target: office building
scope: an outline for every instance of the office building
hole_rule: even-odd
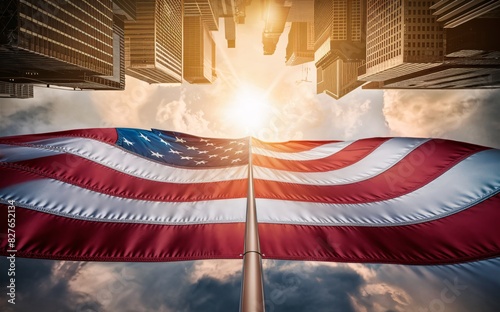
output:
[[[287,22],[303,22],[314,23],[314,0],[287,0],[292,3],[287,17]]]
[[[182,80],[182,41],[183,17],[182,2],[177,0],[138,0],[136,3],[136,21],[125,21],[125,62],[126,74],[149,83],[180,83]]]
[[[288,36],[288,42],[286,50],[286,65],[297,65],[305,63],[314,61],[314,24],[306,22],[292,22]]]
[[[218,23],[219,19],[219,13],[218,4],[217,0],[183,0],[184,4],[184,16],[200,16],[203,22],[210,31],[217,31],[219,27]]]
[[[487,89],[500,87],[500,42],[491,30],[500,28],[500,17],[497,10],[493,9],[492,2],[484,1],[465,2],[453,1],[439,1],[433,4],[427,1],[430,11],[424,11],[428,16],[421,16],[422,20],[438,16],[447,27],[443,30],[442,42],[437,44],[442,48],[443,57],[441,62],[434,66],[411,72],[401,72],[399,75],[367,84],[364,88],[369,89],[383,89],[387,88],[406,89],[458,89],[481,88]],[[421,31],[427,31],[427,25],[422,24]],[[413,47],[413,43],[408,40],[405,46]],[[410,24],[408,28],[411,32],[414,26]],[[410,39],[410,33],[404,37]],[[421,33],[421,39],[424,39],[424,34]],[[423,41],[421,40],[421,48],[423,47]],[[425,35],[425,39],[429,36]]]
[[[136,0],[113,0],[113,11],[116,15],[120,16],[122,20],[135,20],[136,18]]]
[[[190,83],[212,83],[216,78],[216,46],[211,33],[203,19],[202,16],[184,16],[184,50],[183,67],[184,65],[183,75],[184,79]]]
[[[263,45],[264,55],[270,55],[274,54],[278,42],[280,37],[284,30],[291,4],[284,0],[265,0],[264,4],[263,13],[264,23],[265,23],[263,32],[262,37],[262,41]]]
[[[225,37],[227,44],[227,48],[235,48],[236,44],[236,25],[237,21],[236,8],[237,10],[236,4],[234,0],[220,0],[219,7],[219,17],[224,18]]]
[[[444,59],[441,65],[382,81],[378,81],[368,84],[363,88],[372,89],[392,88],[403,89],[437,89],[500,88],[500,43],[495,33],[490,29],[500,29],[500,19],[484,17],[470,20],[457,26],[445,29]]]
[[[339,99],[365,83],[357,80],[358,69],[363,63],[363,61],[353,61],[347,62],[339,58],[338,58],[327,65],[319,67],[317,69],[317,93],[324,93],[336,99]]]
[[[498,17],[500,16],[500,1],[492,0],[457,1],[455,0],[440,0],[430,6],[433,15],[437,16],[437,21],[444,23],[444,28],[452,28],[463,24],[471,20],[481,17],[489,17],[493,16]]]
[[[366,45],[365,36],[366,19],[365,10],[366,0],[340,0],[326,1],[316,0],[314,3],[315,60],[315,64],[317,71],[317,93],[325,93],[337,99],[338,99],[365,83],[358,80],[357,76],[358,68],[364,64],[366,55],[365,50]]]
[[[0,80],[0,98],[21,98],[19,99],[33,98],[33,85],[27,84],[18,84],[14,83],[2,82]]]
[[[407,0],[397,1],[367,0],[366,66],[361,67],[358,79],[365,81],[382,81],[396,78],[405,75],[409,75],[424,70],[439,66],[444,62],[444,29],[438,21],[436,16],[432,15],[430,8],[438,0],[428,1],[411,1]]]
[[[32,1],[10,0],[0,2],[0,26],[2,30],[0,34],[0,80],[21,83],[66,84],[83,81],[83,77],[96,76],[113,76],[113,20],[112,1],[108,0],[83,2],[74,0],[62,1],[51,0],[43,1]]]

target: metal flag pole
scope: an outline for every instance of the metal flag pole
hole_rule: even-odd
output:
[[[249,152],[247,207],[246,216],[244,249],[243,258],[243,274],[240,307],[240,312],[264,312],[265,308],[264,301],[262,263],[262,255],[260,251],[257,216],[254,193],[251,143],[252,137],[249,137]]]

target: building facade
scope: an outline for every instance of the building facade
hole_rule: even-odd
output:
[[[286,50],[286,65],[297,65],[305,63],[314,61],[314,24],[306,22],[292,22],[288,36],[288,42]]]
[[[104,0],[97,2],[83,2],[74,0],[62,1],[51,0],[43,1],[31,1],[11,0],[0,2],[0,26],[2,30],[0,34],[0,80],[22,83],[67,84],[74,82],[81,82],[83,77],[96,75],[111,76],[113,72],[113,13],[111,0]]]
[[[0,80],[0,98],[21,98],[19,99],[33,98],[33,85],[29,84],[18,84],[14,83],[2,82]]]
[[[462,1],[448,0],[440,0],[433,4],[430,8],[433,11],[433,15],[437,16],[437,21],[444,23],[444,28],[452,28],[463,24],[475,18],[487,16],[492,14],[498,18],[500,14],[500,1],[488,0]]]
[[[366,43],[365,39],[366,19],[366,0],[336,0],[328,1],[316,0],[314,3],[314,11],[315,53],[314,58],[317,71],[317,93],[325,93],[337,99],[338,99],[365,83],[358,80],[358,68],[364,65],[366,56]]]
[[[443,89],[500,88],[500,42],[497,38],[497,34],[491,30],[500,28],[500,16],[493,10],[485,12],[487,8],[491,8],[494,1],[477,1],[471,2],[447,1],[407,1],[404,9],[406,25],[401,36],[403,49],[399,59],[403,62],[396,66],[374,74],[370,77],[373,82],[365,86],[366,89]],[[449,27],[444,29],[442,25],[448,22]],[[436,26],[436,20],[441,22]],[[371,69],[367,68],[367,74]]]
[[[184,57],[183,61],[184,71],[184,79],[188,82],[193,84],[198,83],[210,83],[214,82],[217,76],[216,73],[216,46],[211,33],[203,20],[202,16],[184,16]]]
[[[125,21],[124,34],[125,32],[125,62],[126,74],[149,83],[180,83],[182,80],[182,40],[183,18],[183,7],[181,1],[173,0],[138,0],[136,3],[136,21]]]
[[[444,59],[444,30],[441,23],[437,22],[437,17],[432,15],[430,8],[438,0],[424,1],[401,0],[397,1],[367,0],[366,65],[359,71],[359,80],[370,81],[382,81],[413,73],[441,65]]]

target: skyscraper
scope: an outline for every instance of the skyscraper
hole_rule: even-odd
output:
[[[136,0],[113,0],[113,12],[117,15],[122,16],[124,20],[135,20],[136,18]]]
[[[182,80],[182,31],[183,17],[182,2],[178,0],[137,0],[136,22],[125,21],[125,60],[126,74],[149,83],[180,83]]]
[[[184,16],[184,57],[183,61],[184,71],[183,73],[184,79],[190,83],[212,83],[216,78],[216,46],[211,33],[203,20],[202,16]]]
[[[288,37],[288,42],[286,50],[286,57],[285,57],[287,65],[297,65],[302,64],[308,62],[314,61],[314,24],[305,22],[292,22]]]
[[[83,2],[74,0],[62,1],[51,0],[43,1],[32,1],[10,0],[0,2],[0,80],[21,83],[37,83],[63,85],[71,86],[75,83],[84,82],[86,77],[95,76],[113,76],[113,20],[112,1],[108,0]]]
[[[314,12],[315,18],[314,23],[315,39],[315,63],[317,70],[317,93],[325,93],[337,99],[338,99],[365,83],[357,80],[357,69],[365,63],[365,33],[366,21],[365,8],[366,0],[338,0],[326,1],[316,0],[314,3]]]
[[[287,0],[292,3],[287,17],[287,22],[303,22],[314,23],[314,0]]]
[[[210,31],[217,31],[219,26],[218,27],[219,13],[218,4],[217,0],[183,0],[184,4],[184,16],[200,16],[202,20]]]
[[[432,1],[416,2],[410,1],[404,3],[407,7],[404,12],[411,14],[418,14],[418,18],[410,15],[407,19],[405,31],[403,35],[404,59],[408,62],[403,66],[399,66],[399,72],[389,70],[370,76],[374,81],[363,87],[367,89],[396,88],[413,89],[454,89],[477,88],[500,88],[500,42],[497,38],[497,34],[490,30],[500,28],[500,12],[491,9],[495,1],[473,1],[467,2],[453,1]],[[409,62],[415,59],[430,58],[438,56],[437,61],[426,64],[419,63],[415,64]],[[447,28],[435,27],[436,16],[446,24]],[[429,9],[424,9],[423,5],[427,5]],[[437,9],[433,14],[432,8]]]
[[[437,21],[444,23],[444,28],[453,28],[476,18],[486,16],[491,12],[496,10],[495,14],[498,16],[500,7],[500,1],[488,0],[462,1],[446,0],[440,0],[433,4],[430,8],[438,18]]]
[[[216,46],[211,31],[218,30],[219,11],[217,1],[213,0],[184,0],[184,20],[183,35],[184,39],[183,66],[183,76],[185,80],[191,83],[212,83],[216,78]]]
[[[265,0],[263,9],[264,23],[265,23],[264,28],[262,35],[263,50],[265,55],[271,55],[275,53],[276,47],[280,37],[284,30],[287,18],[290,8],[290,3],[283,0]]]
[[[0,98],[20,98],[24,99],[29,98],[33,98],[33,85],[27,84],[18,84],[14,83],[2,82],[0,80]]]
[[[408,0],[396,1],[367,0],[367,22],[366,65],[360,70],[359,79],[365,81],[382,81],[399,77],[441,65],[444,59],[444,46],[443,42],[444,30],[441,24],[437,21],[437,17],[432,15],[430,8],[438,0],[426,1],[412,1]]]

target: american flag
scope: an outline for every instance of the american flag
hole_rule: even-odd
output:
[[[455,141],[417,138],[371,138],[352,141],[297,141],[270,143],[248,138],[238,139],[205,138],[176,132],[119,128],[115,129],[87,129],[53,133],[0,138],[0,194],[1,208],[5,211],[14,205],[16,216],[16,243],[10,247],[6,235],[2,238],[0,249],[3,255],[15,247],[18,257],[114,261],[165,261],[222,258],[241,258],[247,194],[249,157],[250,150],[261,247],[264,258],[276,259],[423,264],[455,263],[500,256],[500,230],[497,224],[500,217],[500,150]],[[1,222],[7,223],[7,213],[2,213]]]

